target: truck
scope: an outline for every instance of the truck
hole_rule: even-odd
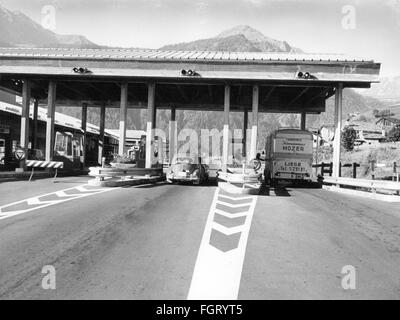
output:
[[[270,134],[266,139],[265,156],[265,163],[264,176],[267,184],[275,184],[281,182],[288,182],[292,183],[305,182],[310,182],[312,178],[313,146],[313,136],[311,132],[305,130],[293,129],[279,129]]]

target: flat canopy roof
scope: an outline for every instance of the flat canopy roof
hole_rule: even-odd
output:
[[[129,82],[129,103],[131,107],[145,107],[147,98],[147,83],[155,81],[157,90],[156,103],[158,108],[166,108],[173,105],[179,108],[210,110],[221,110],[223,103],[223,87],[226,83],[232,86],[233,98],[233,110],[246,108],[251,102],[251,85],[260,85],[260,111],[279,112],[296,112],[300,108],[305,111],[317,113],[324,111],[326,99],[331,96],[336,85],[343,82],[343,87],[368,88],[372,82],[379,82],[380,64],[373,61],[344,55],[292,54],[251,52],[172,51],[120,49],[80,49],[0,48],[0,86],[21,93],[21,86],[16,80],[31,79],[33,82],[32,95],[39,99],[45,99],[49,79],[58,82],[57,98],[66,101],[87,101],[93,105],[105,100],[108,106],[118,106],[120,91],[119,85],[123,82]],[[181,71],[190,69],[196,72],[193,76],[183,75]],[[88,71],[81,73],[75,72],[73,68],[83,68]],[[299,77],[299,72],[311,74],[309,78]]]

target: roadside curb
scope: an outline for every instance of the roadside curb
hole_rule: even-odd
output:
[[[132,186],[148,184],[153,184],[158,182],[162,182],[166,180],[165,175],[161,176],[149,177],[138,177],[130,179],[117,179],[119,180],[114,179],[104,180],[102,181],[98,179],[93,179],[88,181],[88,185],[100,187],[117,187]]]
[[[22,181],[29,180],[31,173],[30,171],[26,171],[21,173],[14,172],[16,173],[0,173],[0,183],[5,182]],[[54,172],[47,172],[43,171],[41,172],[35,172],[33,176],[32,181],[49,178],[53,178],[54,176]],[[87,175],[88,174],[87,173],[86,171],[75,172],[58,172],[57,178],[58,177],[82,176]]]
[[[395,203],[400,202],[400,196],[394,195],[389,195],[374,193],[364,191],[348,189],[343,188],[339,188],[335,186],[331,186],[323,185],[323,189],[340,193],[357,196],[371,199],[378,200],[386,202],[390,202]]]

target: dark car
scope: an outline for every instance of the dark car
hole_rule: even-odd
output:
[[[195,161],[195,157],[186,156],[184,157],[178,157],[173,160],[171,165],[167,174],[167,181],[171,183],[176,182],[192,182],[195,184],[200,184],[208,180],[209,174],[209,170],[207,165],[201,164],[201,161]]]

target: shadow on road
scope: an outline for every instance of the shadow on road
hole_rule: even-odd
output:
[[[68,180],[56,180],[54,181],[50,181],[50,183],[52,182],[58,184],[75,184],[80,183],[80,181]],[[36,181],[31,181],[34,182]],[[83,180],[82,183],[84,182]]]
[[[172,183],[175,185],[181,185],[191,187],[208,187],[206,186],[213,187],[218,186],[218,184],[216,180],[209,180],[200,184],[195,184],[191,182],[178,182]]]
[[[291,196],[290,191],[292,190],[288,190],[287,187],[289,187],[292,189],[320,189],[322,188],[322,184],[317,182],[312,182],[310,183],[297,184],[281,185],[275,185],[271,186],[263,184],[261,188],[260,189],[259,195],[267,196],[276,195],[274,196],[285,197],[289,197]]]
[[[287,189],[284,187],[280,186],[276,186],[274,187],[266,185],[262,185],[262,186],[260,189],[259,195],[262,196],[268,196],[275,195],[281,197],[289,197],[291,196]]]

